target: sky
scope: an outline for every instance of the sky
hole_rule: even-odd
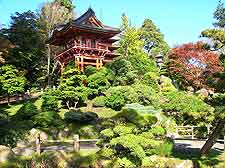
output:
[[[181,44],[190,42],[194,42],[200,40],[199,37],[201,31],[205,29],[213,27],[212,24],[214,22],[213,17],[213,13],[218,3],[218,0],[75,0],[73,1],[76,6],[75,11],[78,16],[82,14],[90,7],[95,11],[97,17],[106,25],[117,27],[119,27],[121,23],[121,16],[124,12],[127,15],[132,25],[138,27],[143,23],[144,19],[149,18],[154,22],[164,35],[166,40],[171,47]],[[0,0],[0,23],[9,26],[10,24],[10,16],[16,12],[24,12],[28,10],[37,11],[46,0]],[[221,1],[224,2],[225,0]]]

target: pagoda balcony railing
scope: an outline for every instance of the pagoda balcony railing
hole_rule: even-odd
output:
[[[82,45],[84,46],[80,45],[74,45],[62,52],[58,54],[57,54],[55,58],[56,58],[60,57],[74,49],[78,49],[90,51],[97,51],[107,53],[112,53],[108,48],[107,46],[100,45],[98,44],[96,48],[93,48],[87,45]]]

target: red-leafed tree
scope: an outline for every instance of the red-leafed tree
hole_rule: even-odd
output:
[[[223,71],[223,67],[221,65],[219,60],[219,56],[214,52],[206,50],[204,47],[204,43],[202,42],[196,42],[198,43],[193,44],[195,43],[184,44],[180,46],[176,47],[172,49],[169,55],[169,71],[172,77],[179,81],[182,86],[191,86],[196,90],[205,87],[205,88],[209,88],[208,84],[214,80],[214,74]]]

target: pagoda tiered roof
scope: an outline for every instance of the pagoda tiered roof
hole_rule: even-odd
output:
[[[77,19],[73,20],[66,24],[57,26],[54,30],[48,42],[49,44],[62,47],[64,51],[56,55],[55,58],[61,66],[61,71],[63,71],[64,66],[71,61],[75,61],[75,63],[80,70],[83,71],[85,67],[89,65],[96,66],[97,69],[101,68],[105,63],[111,62],[114,58],[118,56],[118,54],[114,52],[119,47],[112,44],[120,39],[116,36],[121,32],[120,29],[104,25],[100,20],[98,20],[93,10],[90,7],[86,12]]]
[[[120,33],[121,32],[120,29],[105,25],[99,20],[97,18],[94,11],[90,8],[85,13],[78,18],[74,20],[71,20],[69,23],[57,26],[53,31],[51,36],[48,42],[53,45],[60,45],[60,39],[64,37],[68,34],[80,32],[84,33],[96,34],[96,36],[100,36],[101,34],[102,39],[109,40],[110,40],[113,42],[118,41],[115,39],[109,39],[112,37]]]

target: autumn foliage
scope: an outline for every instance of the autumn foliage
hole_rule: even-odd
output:
[[[204,44],[205,43],[201,42],[194,43],[196,44],[190,43],[181,45],[172,49],[169,55],[169,70],[171,74],[171,76],[179,81],[182,85],[183,86],[191,85],[194,89],[199,89],[204,87],[209,88],[209,82],[215,80],[214,75],[215,74],[224,70],[220,63],[219,56],[215,52],[209,51],[204,48]]]

